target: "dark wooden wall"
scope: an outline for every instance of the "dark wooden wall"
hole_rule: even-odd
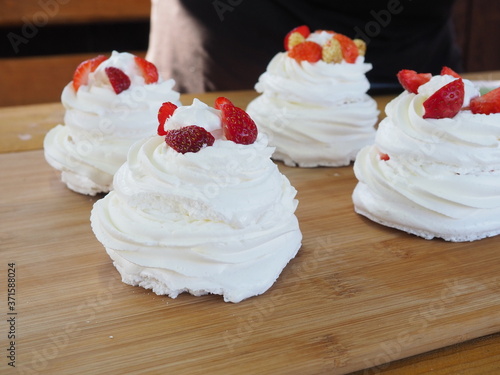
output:
[[[496,0],[457,0],[454,13],[454,19],[456,30],[458,40],[463,52],[463,61],[464,67],[467,72],[476,72],[496,70],[500,70],[500,45],[499,41],[500,35],[500,1]]]
[[[109,52],[109,45],[118,50],[132,52],[143,56],[147,50],[150,10],[150,0],[85,0],[81,1],[65,0],[0,0],[0,101],[0,106],[18,105],[59,101],[62,89],[71,79],[74,70],[78,63],[101,52]],[[500,33],[500,0],[457,0],[454,15],[458,40],[463,52],[464,69],[469,72],[500,70],[500,49],[497,39]],[[20,37],[16,46],[7,36],[13,32]]]

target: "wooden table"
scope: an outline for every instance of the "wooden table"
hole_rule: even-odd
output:
[[[298,190],[299,207],[297,213],[304,236],[303,247],[268,293],[236,304],[224,303],[219,296],[195,297],[183,294],[176,299],[157,296],[149,291],[123,284],[102,247],[94,237],[89,224],[89,212],[96,199],[71,192],[60,182],[58,173],[50,168],[43,158],[42,141],[46,131],[62,121],[63,111],[60,103],[0,108],[0,219],[0,286],[1,342],[0,374],[45,374],[342,374],[352,372],[356,374],[500,374],[500,236],[470,243],[455,244],[438,240],[428,241],[373,223],[353,213],[350,195],[355,184],[352,167],[302,169],[279,166]],[[223,93],[243,108],[256,93],[248,91]],[[10,269],[15,269],[15,303],[9,306],[6,284]],[[9,367],[9,350],[14,350],[16,369]],[[211,104],[217,93],[196,96]],[[376,98],[382,110],[391,97],[385,96]],[[189,104],[195,95],[182,95],[183,103]],[[15,344],[11,345],[7,333],[16,334]]]

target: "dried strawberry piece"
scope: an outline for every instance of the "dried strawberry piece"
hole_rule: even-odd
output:
[[[287,34],[284,39],[284,46],[286,51],[288,51],[294,47],[296,45],[305,41],[305,37],[306,39],[310,34],[311,33],[309,27],[305,25],[302,25],[297,27],[293,29],[288,33]]]
[[[169,130],[166,132],[165,139],[166,144],[178,152],[184,154],[190,152],[196,153],[206,146],[212,146],[215,140],[211,133],[202,127],[194,125],[190,125],[179,129]]]
[[[116,94],[119,94],[130,87],[131,82],[129,77],[120,69],[115,67],[106,67],[105,72]]]
[[[310,41],[305,41],[305,42],[298,44],[291,49],[288,53],[289,57],[294,58],[297,62],[306,61],[313,63],[319,61],[322,57],[322,47],[318,44],[314,42]]]
[[[390,160],[390,156],[386,153],[379,153],[379,159],[383,161],[387,161]]]
[[[342,34],[336,33],[334,36],[335,39],[339,41],[342,50],[342,54],[344,59],[347,63],[354,63],[359,55],[358,47],[354,41],[350,38]]]

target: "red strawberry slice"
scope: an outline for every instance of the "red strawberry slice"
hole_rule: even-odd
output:
[[[108,57],[101,55],[97,56],[97,57],[84,61],[78,65],[73,75],[73,79],[72,84],[75,91],[77,91],[81,85],[88,85],[88,77],[90,73],[95,71],[98,66],[104,61],[108,59]]]
[[[120,69],[115,67],[108,67],[104,70],[116,94],[119,94],[130,87],[131,82],[129,77]]]
[[[453,70],[450,68],[446,66],[443,66],[442,71],[441,69],[440,75],[450,75],[456,78],[461,78],[461,76]]]
[[[399,81],[403,88],[412,93],[416,94],[418,93],[418,89],[421,85],[426,83],[432,78],[432,74],[428,73],[417,73],[417,71],[404,69],[397,73],[397,77]]]
[[[215,104],[214,107],[219,110],[222,109],[223,106],[227,105],[234,106],[232,102],[228,99],[225,97],[219,97],[215,100]]]
[[[499,87],[481,96],[476,97],[470,100],[470,109],[472,113],[477,114],[487,114],[500,113],[500,87]]]
[[[162,136],[166,135],[166,131],[164,129],[164,125],[167,119],[171,117],[174,112],[177,108],[177,107],[178,106],[171,102],[167,102],[163,103],[159,110],[157,115],[159,123],[158,129],[157,131],[158,135]]]
[[[248,145],[254,143],[257,138],[258,130],[256,124],[246,112],[240,108],[230,105],[223,105],[221,108],[221,116],[223,133],[226,139],[235,142],[235,143]]]
[[[319,61],[322,57],[322,47],[318,44],[314,42],[310,41],[305,41],[305,42],[298,44],[291,49],[288,53],[289,57],[294,58],[297,62],[306,61],[313,63]]]
[[[446,118],[452,118],[459,112],[463,105],[464,99],[464,84],[461,78],[453,81],[442,87],[438,90],[426,100],[425,100],[423,104],[425,111],[423,118],[439,119]]]
[[[359,55],[359,51],[358,48],[352,39],[342,34],[336,33],[334,36],[335,39],[338,40],[341,46],[342,53],[344,60],[348,63],[354,63]]]
[[[134,56],[134,59],[136,64],[141,72],[146,84],[150,84],[155,83],[158,81],[159,77],[158,71],[155,65],[152,63],[138,56]]]
[[[165,140],[166,144],[178,152],[184,154],[188,152],[196,153],[205,146],[212,146],[215,140],[211,133],[202,127],[191,125],[177,129],[166,131]]]
[[[311,33],[309,27],[305,25],[303,25],[293,29],[285,36],[284,43],[285,50],[288,51],[291,49],[289,45],[289,42],[291,38],[293,33],[297,33],[301,34],[304,38],[307,38],[310,34]]]

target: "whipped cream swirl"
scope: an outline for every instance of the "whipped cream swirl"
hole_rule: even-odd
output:
[[[436,119],[423,119],[423,102],[441,87],[455,79],[448,75],[434,77],[427,83],[421,86],[416,95],[405,91],[387,105],[386,110],[387,117],[380,123],[374,144],[361,150],[354,165],[354,171],[359,181],[353,193],[353,201],[357,212],[379,223],[406,231],[428,239],[438,237],[451,241],[471,241],[500,233],[500,114],[485,115],[472,113],[466,109],[471,98],[480,94],[470,81],[464,79],[465,95],[463,108],[454,118]]]
[[[359,56],[355,63],[327,63],[321,60],[314,63],[303,61],[299,62],[288,56],[286,52],[280,52],[273,58],[255,86],[256,91],[262,94],[250,103],[247,110],[262,131],[269,135],[271,145],[277,147],[273,159],[282,160],[289,166],[311,167],[318,166],[339,166],[349,164],[361,148],[373,141],[378,113],[376,102],[366,93],[370,85],[364,74],[372,68],[371,64],[365,63],[363,56]]]
[[[125,283],[152,289],[156,294],[166,294],[173,298],[183,292],[199,295],[210,293],[223,295],[225,301],[238,302],[246,298],[263,293],[273,284],[290,259],[294,257],[300,246],[302,236],[294,213],[297,206],[296,191],[270,158],[273,151],[267,144],[267,137],[262,133],[252,145],[240,145],[221,137],[219,112],[196,100],[192,106],[179,107],[164,127],[171,128],[191,125],[196,117],[199,125],[211,130],[216,140],[212,146],[202,148],[199,152],[182,154],[167,146],[163,137],[155,136],[136,143],[131,147],[127,161],[115,174],[113,191],[95,204],[91,215],[92,227],[97,238],[105,247]],[[219,125],[214,127],[215,114]]]
[[[155,134],[157,126],[157,111],[163,102],[170,101],[179,104],[180,94],[172,89],[175,83],[173,79],[165,80],[160,77],[157,83],[145,84],[144,79],[134,60],[134,55],[125,52],[121,53],[114,51],[110,57],[99,65],[95,71],[89,74],[89,83],[80,87],[76,93],[71,82],[63,89],[61,101],[65,109],[64,125],[59,125],[49,131],[44,140],[45,157],[49,164],[62,172],[61,177],[70,189],[83,194],[93,195],[112,190],[112,176],[125,160],[130,145],[135,141]],[[105,68],[111,66],[121,69],[132,80],[129,88],[117,95],[114,91],[105,72]]]

